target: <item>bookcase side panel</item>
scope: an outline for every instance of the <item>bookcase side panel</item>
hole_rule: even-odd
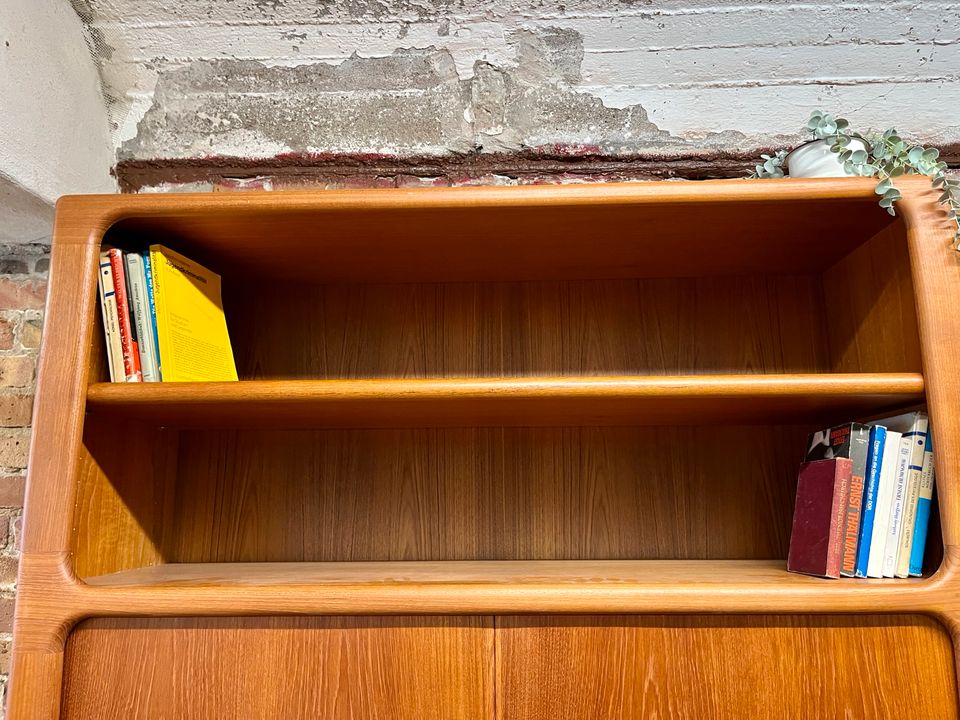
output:
[[[830,351],[829,369],[834,372],[919,372],[921,367],[914,292],[904,224],[900,222],[879,232],[829,269],[822,277],[824,303],[823,312],[819,319],[826,333]]]

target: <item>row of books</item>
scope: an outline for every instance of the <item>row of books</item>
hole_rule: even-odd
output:
[[[161,245],[151,245],[147,251],[126,251],[119,248],[105,248],[101,251],[98,284],[110,378],[114,382],[204,381],[238,380],[222,305],[220,276],[197,263]]]
[[[812,433],[805,459],[799,471],[795,510],[788,559],[788,571],[832,578],[840,577],[901,578],[921,575],[935,482],[933,450],[928,418],[924,412],[914,412],[867,424],[849,423]]]

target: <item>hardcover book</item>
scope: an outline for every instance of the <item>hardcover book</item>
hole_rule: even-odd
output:
[[[839,458],[846,458],[852,461],[849,496],[844,521],[841,575],[851,577],[855,575],[865,481],[870,430],[868,426],[858,423],[847,423],[811,434],[805,459],[809,461]]]
[[[164,381],[229,381],[238,379],[221,299],[221,277],[197,263],[161,245],[151,245],[150,254],[162,373]]]
[[[794,572],[831,578],[840,577],[841,560],[846,513],[849,500],[852,461],[847,458],[803,462],[799,472],[794,517],[787,563],[787,570]]]

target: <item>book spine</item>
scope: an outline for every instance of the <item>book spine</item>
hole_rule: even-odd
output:
[[[844,522],[844,540],[841,567],[841,575],[847,577],[855,576],[865,485],[870,432],[867,426],[856,423],[850,423],[842,428],[847,437],[848,456],[852,461],[852,472],[850,482],[849,500]]]
[[[883,578],[882,568],[887,536],[889,532],[890,513],[892,505],[896,482],[896,473],[901,437],[901,433],[887,429],[883,456],[881,461],[880,476],[868,564],[867,577],[874,578]]]
[[[127,253],[125,257],[128,286],[130,290],[129,297],[138,344],[143,380],[147,382],[159,382],[154,359],[152,329],[149,316],[145,277],[142,260],[138,253]]]
[[[111,382],[123,382],[125,378],[118,324],[118,316],[111,263],[107,251],[102,251],[99,256],[100,261],[98,283],[109,373]]]
[[[873,426],[870,431],[866,486],[865,487],[855,573],[855,577],[867,577],[869,558],[877,504],[877,498],[882,461],[886,438],[886,429],[882,426]]]
[[[163,283],[162,279],[164,275],[162,246],[152,244],[149,249],[153,286],[154,307],[157,326],[157,346],[160,359],[161,378],[170,370],[170,377],[173,377],[173,367],[170,361],[170,340],[166,333],[168,325],[166,321]]]
[[[911,443],[911,453],[908,466],[907,483],[904,494],[903,525],[899,540],[898,555],[895,573],[896,577],[905,578],[909,577],[909,564],[912,546],[921,478],[923,459],[928,427],[927,416],[923,413],[917,413],[917,420],[909,436]]]
[[[900,536],[903,528],[903,513],[905,502],[905,493],[908,480],[910,455],[912,449],[910,437],[903,436],[901,440],[898,454],[893,496],[891,505],[889,526],[886,541],[882,569],[883,577],[891,578],[895,576],[899,547]]]
[[[162,367],[160,362],[159,341],[159,335],[157,329],[157,321],[154,289],[153,266],[149,251],[144,251],[142,255],[150,317],[154,342],[154,356],[157,369],[158,379],[162,381]]]
[[[850,495],[850,482],[852,475],[852,462],[843,463],[839,459],[836,463],[835,489],[831,513],[830,536],[827,557],[827,576],[834,578],[840,577],[843,552],[845,524]]]
[[[114,248],[108,251],[112,270],[118,314],[118,325],[121,342],[125,382],[142,382],[142,375],[139,365],[139,357],[133,335],[133,330],[127,293],[127,289],[122,251]]]
[[[913,538],[909,564],[909,575],[919,577],[922,573],[924,555],[935,482],[935,473],[931,434],[928,429],[925,445]]]

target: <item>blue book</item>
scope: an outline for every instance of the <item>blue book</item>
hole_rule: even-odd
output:
[[[909,575],[914,576],[921,576],[923,560],[929,520],[934,490],[935,479],[932,446],[931,433],[927,432],[921,474],[919,494],[909,564]]]
[[[887,431],[884,426],[871,426],[869,436],[867,462],[867,475],[865,483],[858,551],[855,572],[855,577],[867,577],[869,556],[877,506],[879,483]]]
[[[155,360],[160,380],[162,380],[162,368],[160,364],[159,337],[157,329],[157,321],[153,281],[152,268],[149,251],[141,253],[143,264],[146,284],[149,308],[151,319],[152,331],[155,339],[153,345],[155,352]]]

